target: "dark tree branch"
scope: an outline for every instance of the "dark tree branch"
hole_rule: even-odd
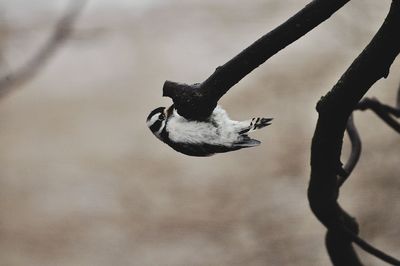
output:
[[[206,80],[202,83],[190,85],[168,81],[165,82],[163,89],[163,95],[172,98],[178,113],[189,119],[200,120],[206,119],[214,109],[219,99],[234,85],[248,74],[275,54],[310,31],[328,18],[350,0],[314,0],[296,14],[278,27],[262,37],[225,64],[216,68],[215,72]]]
[[[334,230],[328,229],[325,239],[325,243],[327,248],[328,253],[332,261],[333,265],[354,266],[362,266],[362,264],[354,250],[352,243],[349,239],[344,233]],[[346,228],[350,228],[351,232],[358,233],[359,228],[357,223],[354,218],[353,218],[344,211],[343,212],[343,218],[342,220],[346,227]]]
[[[355,60],[328,94],[320,100],[317,106],[319,117],[312,142],[311,155],[311,175],[308,192],[310,206],[315,215],[328,230],[327,245],[332,262],[336,265],[361,265],[354,250],[350,249],[351,242],[357,243],[362,249],[387,262],[394,265],[400,265],[400,261],[374,248],[364,241],[357,237],[357,226],[349,226],[349,224],[356,223],[340,206],[337,201],[339,196],[339,184],[337,175],[341,168],[340,157],[344,132],[350,115],[362,97],[377,80],[388,75],[390,67],[400,51],[400,39],[398,35],[400,22],[400,0],[393,0],[389,13],[380,29],[365,49]],[[340,245],[348,247],[343,249]],[[332,234],[336,235],[333,239]]]
[[[23,84],[35,76],[42,68],[61,45],[70,35],[72,31],[72,26],[87,0],[77,0],[72,2],[64,16],[60,19],[55,28],[54,31],[49,39],[29,61],[19,69],[0,78],[0,99],[7,95],[15,88]]]

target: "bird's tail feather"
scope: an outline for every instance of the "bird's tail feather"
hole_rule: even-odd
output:
[[[261,144],[261,142],[255,139],[254,139],[247,138],[240,141],[236,142],[232,145],[233,147],[242,148],[252,147],[257,146]]]
[[[243,129],[239,132],[239,134],[243,134],[248,133],[257,129],[260,129],[269,125],[270,125],[273,118],[263,118],[257,117],[259,118],[252,118],[251,120],[245,121],[250,123]]]

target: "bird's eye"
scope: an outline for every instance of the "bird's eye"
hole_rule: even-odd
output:
[[[160,121],[165,119],[165,115],[164,114],[160,114],[158,120],[160,120]]]

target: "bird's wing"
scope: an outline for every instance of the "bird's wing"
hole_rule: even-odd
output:
[[[245,138],[241,140],[233,143],[232,147],[235,148],[245,148],[257,146],[261,144],[261,142],[257,140],[249,138]]]
[[[210,156],[216,153],[223,153],[232,151],[240,149],[245,147],[236,146],[238,147],[231,146],[227,147],[228,146],[204,144],[186,144],[182,143],[166,142],[167,144],[175,150],[181,153],[191,156],[197,156],[201,157]]]

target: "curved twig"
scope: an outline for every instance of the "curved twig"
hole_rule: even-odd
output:
[[[175,107],[180,115],[193,120],[202,120],[207,118],[214,109],[219,99],[233,86],[248,74],[275,54],[307,33],[327,19],[339,9],[346,4],[350,0],[313,0],[295,15],[272,31],[262,37],[225,64],[216,68],[214,73],[202,83],[198,83],[191,85],[169,81],[165,81],[163,89],[163,95],[172,98]]]
[[[350,175],[358,162],[361,154],[362,146],[361,139],[359,135],[358,131],[354,123],[354,119],[353,114],[351,114],[347,122],[346,131],[347,132],[350,139],[351,145],[351,152],[349,157],[346,163],[343,168],[344,172],[341,176],[339,173],[338,184],[339,187],[343,185],[343,184]]]
[[[399,122],[394,119],[391,115],[396,117],[400,117],[400,85],[397,90],[396,107],[392,107],[388,105],[380,103],[378,99],[372,98],[363,98],[357,105],[356,110],[363,110],[371,109],[383,120],[391,127],[399,133],[400,133],[400,126]],[[353,112],[349,118],[347,124],[346,131],[349,136],[351,144],[351,153],[347,162],[343,168],[343,171],[339,174],[338,183],[340,187],[343,184],[352,171],[356,165],[360,157],[362,145],[360,137],[357,129],[354,123]]]
[[[76,0],[71,3],[64,16],[60,19],[48,41],[40,49],[28,62],[19,69],[0,78],[0,99],[7,95],[16,87],[25,83],[37,74],[47,62],[49,58],[53,55],[62,42],[63,42],[71,35],[73,24],[80,13],[87,0]]]

